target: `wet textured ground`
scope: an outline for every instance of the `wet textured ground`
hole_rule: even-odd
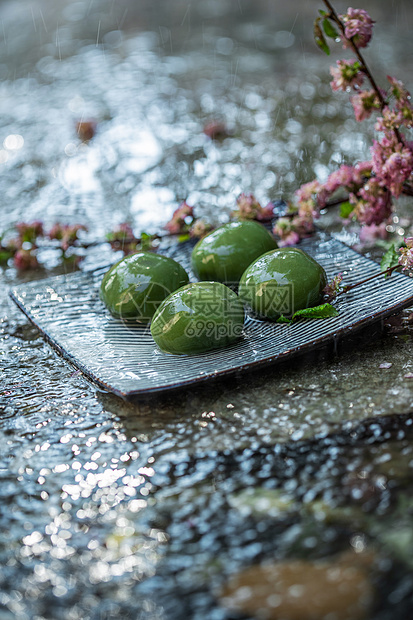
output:
[[[369,552],[365,580],[375,594],[365,618],[409,618],[413,610],[412,536],[413,398],[413,340],[408,312],[336,346],[245,378],[131,404],[96,389],[52,350],[6,297],[9,285],[60,273],[54,250],[41,253],[42,269],[21,277],[11,265],[1,272],[0,330],[1,336],[0,457],[0,620],[19,619],[226,619],[240,617],[220,604],[220,589],[232,575],[259,564],[295,560],[338,562],[342,553],[351,552],[354,566]],[[141,3],[78,2],[44,3],[0,3],[4,37],[0,42],[0,146],[1,230],[19,221],[40,218],[50,225],[56,221],[87,223],[89,240],[98,240],[118,223],[129,219],[137,231],[158,229],[184,198],[215,222],[224,221],[241,191],[253,191],[262,202],[287,195],[316,174],[324,176],[342,162],[367,158],[369,128],[355,124],[345,97],[333,96],[328,85],[329,60],[314,49],[309,34],[318,3],[308,2],[298,11],[279,2],[257,4],[220,2],[155,2],[150,9]],[[369,3],[378,28],[369,59],[380,76],[391,73],[408,82],[413,50],[410,36],[413,14],[408,3]],[[226,121],[234,133],[220,144],[208,141],[201,129],[211,117]],[[98,119],[98,133],[88,146],[79,144],[73,123],[81,117]],[[87,251],[83,267],[90,269],[107,261],[111,249],[103,243]]]

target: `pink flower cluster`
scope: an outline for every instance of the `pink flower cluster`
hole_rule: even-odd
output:
[[[56,223],[48,233],[49,238],[60,241],[60,247],[65,253],[69,247],[73,246],[75,242],[78,238],[79,231],[85,231],[87,230],[85,226],[80,224],[75,224],[73,225]]]
[[[127,223],[122,223],[112,231],[106,235],[106,238],[109,243],[114,251],[121,250],[127,255],[131,254],[136,251],[138,240],[135,236],[132,227]]]
[[[192,206],[188,205],[184,200],[174,212],[171,219],[164,227],[169,231],[170,234],[182,234],[188,232],[192,223],[194,219],[194,211]]]
[[[285,217],[278,219],[273,229],[273,233],[279,237],[279,246],[284,246],[295,245],[302,238],[311,235],[314,231],[314,219],[319,218],[320,205],[318,201],[318,195],[322,190],[322,186],[316,179],[301,186],[294,194],[294,199],[293,212],[298,214],[289,217]]]
[[[328,200],[341,188],[343,188],[348,192],[357,192],[359,189],[371,175],[372,168],[372,164],[369,160],[365,162],[360,162],[354,166],[343,165],[337,170],[332,172],[325,183],[319,186],[320,188],[317,197],[318,204],[322,208],[326,205]]]
[[[344,165],[330,174],[326,182],[322,184],[317,181],[313,181],[302,186],[296,193],[298,200],[298,221],[290,220],[288,229],[285,223],[279,228],[279,222],[274,231],[283,239],[297,243],[297,237],[306,236],[312,229],[311,225],[314,217],[318,217],[319,209],[325,207],[329,200],[341,189],[345,190],[348,194],[348,199],[353,208],[348,216],[367,226],[380,224],[388,219],[392,211],[392,195],[388,188],[383,186],[373,174],[373,161],[358,162],[355,166]],[[305,225],[303,228],[303,217]],[[293,231],[296,235],[292,235]]]
[[[324,297],[325,301],[329,302],[335,299],[341,288],[342,280],[343,282],[343,276],[341,272],[332,278],[332,279],[323,290]]]
[[[378,183],[383,187],[387,187],[396,198],[402,193],[404,183],[408,180],[412,173],[413,169],[413,154],[411,149],[407,146],[403,146],[396,138],[393,133],[387,132],[380,142],[374,140],[372,150],[373,173],[374,172]]]
[[[302,186],[295,194],[298,220],[292,219],[277,224],[276,231],[285,242],[295,242],[310,229],[310,219],[317,217],[320,208],[325,207],[328,202],[340,188],[348,194],[348,203],[343,216],[355,219],[365,226],[376,228],[385,224],[392,212],[392,200],[400,196],[405,186],[413,178],[413,143],[408,142],[400,132],[402,127],[413,127],[413,107],[411,103],[411,95],[402,82],[391,76],[387,76],[390,86],[389,92],[378,89],[360,55],[358,60],[337,60],[337,67],[330,67],[332,78],[331,86],[334,91],[357,91],[350,97],[357,122],[370,117],[373,112],[381,112],[380,117],[376,119],[375,129],[382,134],[373,144],[371,150],[372,160],[352,166],[344,165],[330,175],[325,183],[321,184],[315,180]],[[349,8],[346,14],[340,16],[344,29],[343,39],[345,48],[362,48],[367,46],[371,39],[374,22],[365,10]],[[372,88],[363,90],[360,88],[367,77],[370,81]],[[302,218],[305,218],[304,232]]]
[[[364,80],[364,75],[360,70],[361,66],[359,62],[353,59],[354,60],[337,60],[337,67],[330,67],[330,72],[333,78],[330,84],[333,91],[343,90],[343,92],[352,88],[356,89],[361,86]]]
[[[356,120],[360,122],[370,117],[374,110],[378,110],[381,108],[381,104],[376,92],[372,89],[368,90],[361,91],[350,98],[351,104],[352,104]]]
[[[39,266],[37,258],[34,252],[30,249],[19,249],[15,254],[13,259],[14,265],[19,271],[23,271],[31,269],[35,269]]]
[[[200,218],[195,220],[189,231],[190,236],[194,238],[202,238],[209,233],[212,229],[211,225]]]
[[[360,190],[358,194],[350,193],[349,202],[354,205],[354,209],[351,215],[361,223],[368,226],[373,225],[379,225],[390,217],[392,210],[392,206],[391,193],[385,188],[381,187],[377,179],[371,178]]]
[[[403,239],[407,247],[399,247],[399,251],[401,255],[398,262],[403,269],[403,271],[408,269],[413,270],[413,237]]]
[[[185,202],[184,200],[174,212],[170,221],[164,227],[173,235],[184,235],[188,234],[194,238],[202,238],[211,231],[212,226],[204,220],[195,218],[194,208]]]
[[[36,220],[32,222],[23,222],[17,223],[15,227],[19,235],[8,242],[7,247],[13,259],[14,266],[20,271],[38,268],[38,262],[36,254],[37,244],[38,238],[44,235],[44,229],[43,222]]]
[[[48,232],[44,230],[44,226],[41,221],[37,220],[32,222],[21,222],[15,225],[18,235],[3,244],[0,237],[0,254],[2,262],[6,262],[12,257],[16,268],[20,270],[25,270],[37,268],[39,264],[37,257],[40,240],[44,238],[51,240],[58,240],[63,259],[76,263],[81,260],[81,256],[74,254],[70,256],[66,255],[68,248],[74,245],[78,237],[79,230],[87,230],[85,226],[79,224],[69,225],[55,224]]]
[[[44,232],[43,227],[43,222],[39,220],[36,220],[30,223],[22,222],[16,224],[16,229],[18,233],[18,238],[21,243],[28,242],[34,244],[36,241],[37,237],[42,236]]]
[[[413,118],[413,108],[411,102],[411,95],[402,82],[391,76],[387,76],[387,78],[390,83],[390,95],[393,97],[395,109],[397,113],[393,122],[395,126],[402,125],[410,128],[412,126]],[[383,110],[383,117],[386,110]]]
[[[359,48],[367,47],[372,37],[373,26],[374,22],[366,11],[362,9],[358,9],[348,8],[347,13],[340,16],[341,19],[345,26],[345,38],[342,38],[343,42],[343,47],[347,48],[351,47],[349,40],[352,40],[355,45]]]
[[[280,247],[295,245],[300,241],[300,239],[310,235],[314,232],[314,219],[310,216],[302,216],[298,215],[290,218],[284,217],[278,219],[273,229],[273,233],[279,238],[278,243]]]
[[[372,173],[373,165],[371,161],[357,163],[354,167],[343,165],[329,176],[320,193],[322,200],[322,205],[326,205],[326,199],[330,198],[338,189],[343,188],[349,193],[349,203],[355,206],[350,215],[361,223],[366,225],[379,224],[385,220],[390,216],[392,207],[390,192],[385,188],[381,187],[377,180],[372,177]]]
[[[248,194],[243,193],[238,196],[236,201],[237,207],[231,214],[241,220],[246,220],[253,219],[261,221],[270,220],[273,216],[274,205],[270,201],[264,208],[262,206],[252,193]]]

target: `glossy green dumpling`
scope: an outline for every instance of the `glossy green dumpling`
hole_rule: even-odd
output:
[[[151,333],[156,343],[163,352],[175,354],[195,354],[227,346],[241,337],[244,323],[244,308],[242,303],[235,293],[223,284],[216,282],[199,282],[186,285],[170,295],[160,306],[154,316],[151,326]]]
[[[272,320],[276,320],[281,316],[290,317],[298,310],[315,306],[323,302],[322,292],[327,283],[326,273],[321,265],[301,249],[293,248],[283,248],[266,253],[251,264],[242,275],[239,286],[239,295],[245,304],[251,308],[256,315]]]
[[[194,272],[200,280],[212,280],[232,284],[237,284],[244,270],[257,258],[270,250],[277,248],[277,243],[269,231],[260,223],[253,221],[243,221],[239,222],[232,222],[221,227],[210,233],[198,242],[192,252],[191,261]]]
[[[103,278],[100,290],[101,298],[110,312],[116,317],[129,320],[133,319],[143,323],[149,322],[160,304],[169,294],[186,284],[189,280],[187,273],[180,264],[170,258],[150,252],[140,252],[127,256],[110,268]]]

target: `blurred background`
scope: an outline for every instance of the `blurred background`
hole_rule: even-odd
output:
[[[311,0],[292,3],[237,0],[135,2],[102,0],[43,2],[0,2],[0,134],[1,200],[0,229],[22,219],[81,221],[98,238],[121,221],[128,220],[137,230],[157,228],[168,220],[174,208],[184,199],[216,222],[227,217],[240,191],[253,191],[260,201],[289,196],[301,183],[317,176],[322,179],[342,162],[351,162],[368,157],[369,124],[356,124],[346,94],[331,95],[328,66],[344,55],[338,44],[329,59],[317,49],[312,41],[312,24],[319,5]],[[369,2],[365,5],[378,22],[372,44],[367,53],[368,62],[381,80],[390,72],[408,81],[412,57],[410,38],[413,11],[409,3],[399,0],[392,2]],[[212,119],[226,123],[232,136],[218,147],[203,135],[203,126]],[[81,142],[74,128],[79,120],[97,122],[96,137],[87,144]],[[347,8],[342,2],[339,11]]]

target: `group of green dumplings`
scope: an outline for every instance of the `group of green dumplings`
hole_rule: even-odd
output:
[[[226,223],[199,241],[193,249],[191,259],[192,269],[200,282],[190,283],[188,275],[180,264],[168,257],[148,252],[139,252],[124,258],[106,272],[101,284],[101,298],[112,315],[118,318],[151,324],[151,334],[162,352],[175,354],[194,354],[226,346],[241,337],[245,318],[245,308],[249,308],[257,317],[275,321],[281,316],[290,317],[298,310],[318,305],[322,298],[322,292],[327,283],[325,271],[317,262],[302,250],[295,248],[279,248],[271,233],[261,224],[254,221]],[[238,295],[231,289],[238,287]]]

